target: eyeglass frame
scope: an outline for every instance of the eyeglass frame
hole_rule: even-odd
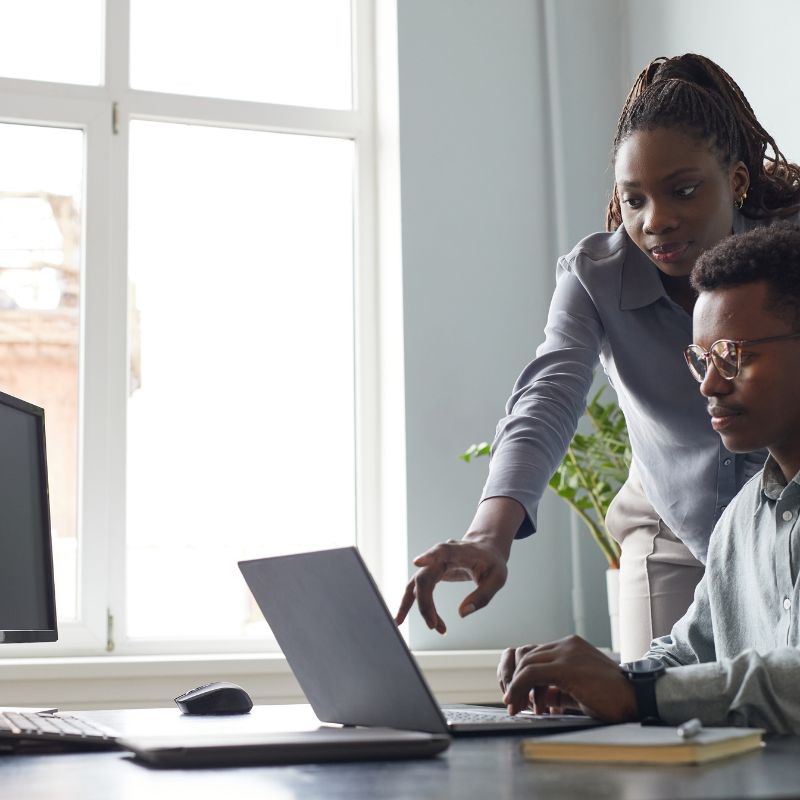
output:
[[[708,373],[708,361],[712,362],[719,376],[725,380],[731,381],[738,377],[741,367],[742,346],[760,344],[791,339],[800,338],[800,331],[795,333],[766,337],[758,339],[744,340],[719,339],[712,343],[708,350],[694,343],[684,348],[684,357],[690,372],[695,379],[700,383],[704,381]],[[726,343],[735,345],[737,358],[736,363],[736,372],[729,377],[721,373],[714,361],[713,348],[719,343]],[[700,350],[706,365],[704,375],[698,376],[689,360],[693,348]]]

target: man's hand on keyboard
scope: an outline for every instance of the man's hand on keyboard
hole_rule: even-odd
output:
[[[510,715],[530,707],[532,698],[534,710],[540,713],[549,707],[576,705],[583,713],[608,722],[623,722],[637,719],[637,708],[632,686],[617,664],[579,636],[571,636],[558,641],[542,645],[531,645],[505,650],[498,667],[498,677]]]

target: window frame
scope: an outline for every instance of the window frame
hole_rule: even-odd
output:
[[[0,121],[77,128],[84,130],[86,163],[81,274],[78,449],[78,621],[59,624],[59,643],[32,646],[4,645],[1,656],[160,655],[193,653],[278,652],[277,644],[270,639],[132,640],[125,638],[126,426],[129,370],[127,248],[129,127],[131,120],[186,123],[292,134],[317,135],[353,140],[355,153],[354,194],[354,310],[356,441],[356,542],[376,575],[381,572],[380,434],[381,428],[379,280],[377,274],[377,190],[374,59],[374,10],[372,0],[351,0],[353,87],[352,110],[330,110],[134,90],[129,87],[129,30],[130,0],[105,0],[105,84],[98,87],[0,78]]]

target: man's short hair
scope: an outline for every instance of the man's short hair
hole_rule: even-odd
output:
[[[691,284],[696,291],[701,292],[734,287],[758,281],[765,281],[768,285],[767,308],[796,328],[800,330],[800,227],[784,222],[777,222],[770,225],[756,228],[741,234],[729,236],[699,257],[691,273]]]

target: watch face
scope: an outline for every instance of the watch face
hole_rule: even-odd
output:
[[[643,675],[664,672],[665,670],[663,663],[656,659],[646,658],[626,663],[621,665],[624,670],[633,676],[638,675]]]

